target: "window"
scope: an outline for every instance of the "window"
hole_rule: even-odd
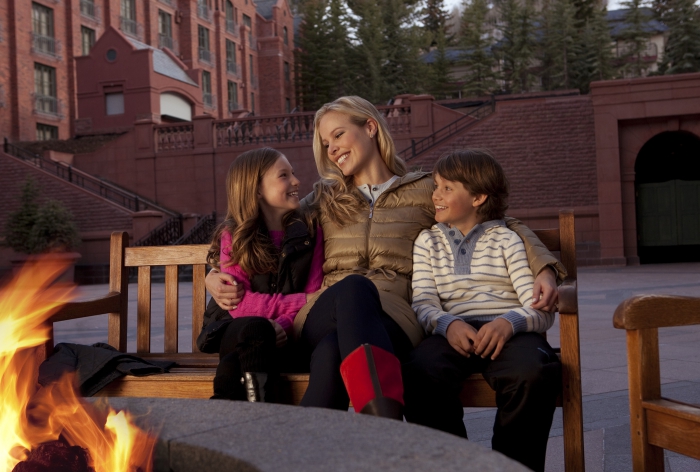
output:
[[[226,0],[225,5],[225,10],[226,28],[227,32],[234,34],[234,35],[238,35],[238,30],[236,22],[236,12],[232,2],[230,0]]]
[[[58,139],[58,127],[54,126],[37,123],[36,126],[36,139],[40,141],[45,140],[53,140]]]
[[[136,15],[135,0],[121,0],[121,7],[120,22],[121,30],[125,33],[134,36],[138,35],[138,29],[136,21]]]
[[[159,42],[159,46],[161,49],[166,47],[174,51],[173,43],[172,30],[172,17],[169,13],[159,10],[158,21]]]
[[[286,82],[290,82],[290,70],[289,63],[285,61],[283,65],[284,73],[284,79]]]
[[[109,93],[105,94],[105,103],[106,115],[117,115],[124,114],[124,94],[121,92],[117,93]]]
[[[211,93],[211,74],[207,71],[202,71],[202,83],[203,101],[204,105],[210,108],[213,107],[213,101],[214,103],[213,97]]]
[[[33,49],[35,51],[55,56],[57,52],[57,47],[54,35],[54,18],[52,9],[36,3],[32,3],[32,31]]]
[[[255,114],[255,95],[252,91],[250,94],[251,108],[251,113]]]
[[[82,52],[83,56],[89,55],[91,49],[95,42],[95,30],[88,28],[84,26],[81,26],[81,36]]]
[[[202,19],[207,21],[211,21],[211,9],[208,0],[197,0],[197,7],[198,17]]]
[[[237,73],[236,46],[234,42],[227,39],[226,42],[226,60],[227,72],[235,74]]]
[[[198,35],[199,57],[200,60],[211,64],[211,59],[209,30],[201,25],[198,25]]]
[[[283,41],[284,45],[288,45],[288,29],[285,25],[283,28]],[[286,11],[285,12],[286,14]]]
[[[238,98],[238,84],[232,81],[228,81],[228,99],[229,111],[233,111],[239,109]]]
[[[249,63],[250,77],[251,83],[253,83],[255,78],[254,69],[254,61],[252,53],[250,56],[249,54]]]
[[[80,11],[82,15],[93,20],[96,19],[96,12],[95,7],[94,0],[80,0]]]
[[[285,112],[287,113],[291,113],[291,102],[290,98],[285,98]]]
[[[53,115],[58,115],[58,105],[55,68],[40,64],[35,62],[35,110],[41,113],[45,113]]]

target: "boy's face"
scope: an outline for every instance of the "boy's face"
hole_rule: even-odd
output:
[[[434,172],[434,178],[435,188],[433,192],[432,199],[436,209],[435,220],[438,222],[457,227],[464,234],[468,233],[476,224],[480,223],[480,219],[477,213],[477,209],[486,199],[486,195],[475,195],[468,191],[461,182],[445,180],[438,174]]]

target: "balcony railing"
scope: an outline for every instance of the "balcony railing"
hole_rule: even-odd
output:
[[[226,63],[226,69],[228,74],[235,76],[239,76],[239,74],[238,67],[236,62],[232,60],[227,60]]]
[[[197,8],[197,14],[199,18],[207,21],[211,21],[211,11],[207,4],[202,3],[198,3]]]
[[[237,37],[239,36],[239,26],[235,21],[231,19],[227,19],[226,22],[226,31],[231,34],[232,34]]]
[[[251,74],[250,80],[251,86],[253,89],[257,89],[258,87],[258,79],[257,75]]]
[[[135,20],[128,18],[124,17],[120,17],[120,27],[123,32],[134,37],[138,37],[138,24]]]
[[[158,39],[159,47],[160,49],[167,48],[177,53],[177,42],[170,36],[162,34],[158,34]]]
[[[198,54],[199,60],[208,64],[212,64],[212,54],[210,50],[202,48],[199,48],[199,52]]]
[[[166,5],[173,6],[173,1],[171,0],[158,0],[162,3]]]
[[[216,96],[210,93],[204,92],[203,93],[203,102],[204,106],[213,109],[215,108]]]
[[[57,97],[38,94],[35,94],[35,112],[45,114],[56,116],[60,115],[59,114],[59,101]]]
[[[228,101],[228,108],[230,112],[232,112],[240,109],[239,103],[237,101],[229,100]]]
[[[248,47],[252,50],[257,50],[257,40],[249,31],[248,38]]]
[[[34,33],[32,33],[32,47],[34,52],[36,52],[56,57],[58,57],[59,51],[59,42],[55,38]]]
[[[97,10],[94,1],[84,0],[80,0],[80,11],[81,15],[92,20],[97,20]]]

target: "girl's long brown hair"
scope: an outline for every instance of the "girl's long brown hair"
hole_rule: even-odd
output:
[[[227,174],[226,183],[228,204],[226,218],[216,228],[206,261],[215,268],[220,268],[221,237],[224,231],[232,235],[232,243],[229,255],[232,260],[227,265],[237,264],[250,276],[277,271],[278,251],[266,231],[260,231],[265,227],[257,196],[263,176],[283,154],[273,148],[261,148],[242,153],[232,163]],[[285,215],[282,225],[287,226],[299,215],[293,211]],[[313,234],[313,225],[310,217],[304,219],[309,228],[310,234]]]

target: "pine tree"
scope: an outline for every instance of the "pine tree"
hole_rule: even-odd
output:
[[[422,86],[422,79],[425,75],[425,65],[419,60],[420,29],[415,25],[416,13],[415,5],[403,0],[382,0],[384,27],[384,41],[385,61],[382,65],[383,94],[386,101],[398,94],[409,93],[420,93]]]
[[[424,28],[428,34],[428,40],[427,44],[432,47],[437,45],[438,37],[441,34],[445,34],[447,19],[449,15],[445,8],[444,0],[427,0],[426,5],[423,11],[423,20]]]
[[[446,51],[447,40],[444,28],[440,28],[436,37],[436,47],[434,51],[435,59],[430,70],[428,91],[437,98],[445,98],[452,93],[453,88],[450,84],[451,78],[449,74],[450,66]]]
[[[327,71],[328,76],[332,78],[329,90],[330,94],[325,101],[330,101],[340,96],[347,95],[350,89],[350,69],[348,64],[348,60],[350,49],[347,21],[343,6],[342,0],[330,0],[328,12],[328,22],[327,40],[325,44],[325,54],[328,59],[327,65],[331,69]]]
[[[498,4],[500,11],[500,30],[503,36],[497,49],[499,58],[502,64],[501,77],[503,84],[503,90],[507,93],[515,92],[516,93],[529,91],[533,81],[531,69],[535,53],[536,45],[534,17],[534,9],[531,1],[527,0],[521,5],[518,0],[500,0]]]
[[[303,0],[299,5],[300,13],[303,17],[303,21],[300,26],[299,47],[296,57],[296,63],[298,68],[297,95],[297,102],[305,110],[314,110],[326,101],[326,97],[330,94],[330,79],[326,76],[328,59],[324,47],[327,35],[325,18],[326,4],[325,0]]]
[[[465,66],[467,72],[463,78],[465,82],[463,91],[469,95],[483,95],[491,93],[497,89],[495,69],[496,63],[492,49],[493,40],[487,29],[487,16],[489,12],[489,6],[487,0],[465,0],[460,29],[461,33],[460,46],[465,50],[462,62]]]
[[[670,0],[666,3],[668,8],[664,19],[669,29],[669,35],[660,69],[660,73],[671,74],[700,71],[700,23],[698,9],[693,0]]]
[[[623,52],[620,56],[620,60],[622,64],[622,72],[627,77],[639,77],[643,76],[646,68],[643,59],[644,53],[646,50],[650,35],[646,27],[647,19],[642,9],[643,5],[643,0],[623,0],[621,5],[628,10],[625,19],[625,28],[620,34],[618,38],[618,43],[622,48]]]
[[[379,103],[383,97],[383,88],[382,65],[385,60],[385,53],[383,45],[383,29],[382,10],[379,4],[373,0],[348,0],[348,5],[355,17],[350,22],[355,31],[357,43],[350,52],[350,68],[353,82],[350,86],[352,93],[359,95],[373,103]]]
[[[541,26],[542,45],[541,50],[542,84],[544,89],[551,90],[571,88],[574,84],[573,77],[575,75],[577,54],[577,45],[582,44],[576,27],[575,10],[572,0],[552,0],[544,5]]]

